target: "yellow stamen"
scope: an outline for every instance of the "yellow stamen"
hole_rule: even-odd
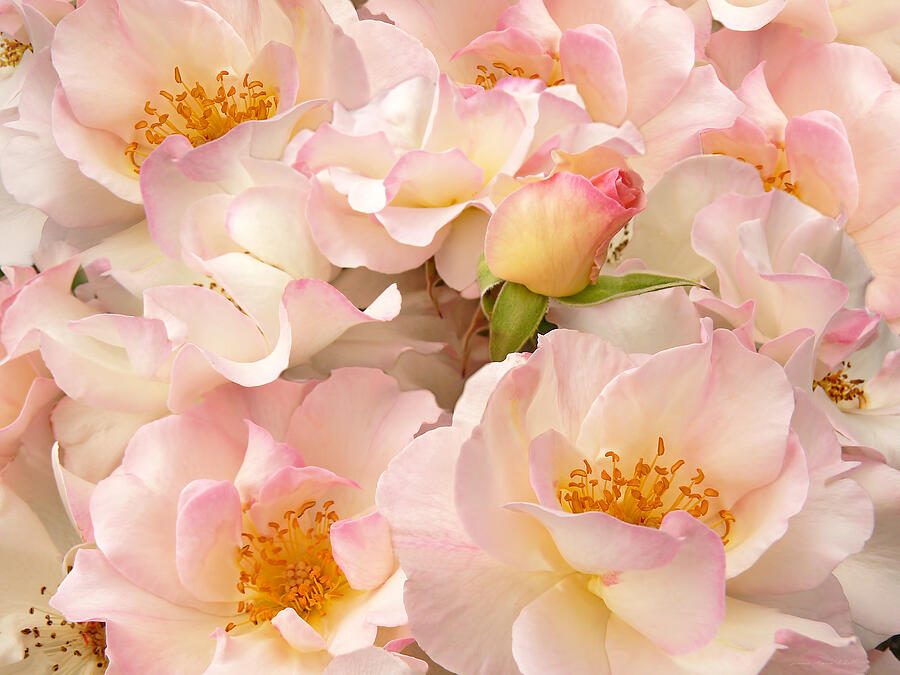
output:
[[[797,188],[792,179],[791,171],[788,165],[786,155],[783,148],[779,148],[778,155],[775,166],[771,173],[767,174],[762,164],[752,164],[758,172],[763,183],[764,190],[768,192],[774,189],[780,190],[788,194],[797,194]],[[734,158],[750,165],[750,161],[743,157],[738,156]],[[718,151],[716,154],[725,154]]]
[[[16,67],[21,61],[26,51],[33,51],[31,43],[22,43],[10,38],[0,38],[0,67]]]
[[[217,88],[211,95],[198,80],[190,88],[183,78],[180,69],[177,65],[174,70],[174,81],[182,90],[176,94],[162,89],[158,94],[165,101],[161,106],[170,108],[171,112],[163,112],[149,100],[145,103],[144,112],[148,118],[135,123],[134,129],[142,133],[144,143],[132,142],[124,150],[134,166],[135,173],[139,173],[141,164],[136,157],[145,157],[170,135],[181,135],[187,138],[194,147],[219,138],[244,121],[269,119],[275,112],[278,105],[278,93],[270,93],[260,80],[251,80],[247,73],[237,87],[232,82],[234,77],[225,69],[216,75]]]
[[[678,460],[670,467],[658,466],[657,462],[665,453],[664,441],[660,436],[656,453],[649,464],[640,457],[628,479],[619,468],[620,456],[611,450],[604,455],[610,462],[610,466],[601,470],[598,478],[594,478],[594,469],[587,460],[583,460],[585,468],[572,469],[566,486],[558,488],[557,497],[564,510],[571,513],[581,513],[589,511],[601,511],[629,523],[655,528],[659,528],[665,515],[676,510],[683,510],[702,521],[710,511],[711,500],[719,498],[719,490],[709,487],[701,490],[698,486],[706,480],[705,474],[699,467],[695,469],[695,475],[680,485],[675,486],[675,475],[684,464],[684,460]],[[716,511],[719,520],[707,525],[714,530],[721,527],[720,537],[726,544],[735,518],[726,508]]]
[[[475,84],[482,86],[485,90],[489,90],[495,87],[499,79],[506,77],[514,77],[530,79],[541,79],[540,75],[536,74],[527,74],[523,68],[518,66],[510,66],[502,62],[492,62],[491,67],[501,73],[500,78],[486,66],[482,65],[476,66],[477,73],[475,79]],[[548,86],[556,86],[565,82],[564,78],[560,77],[551,80],[547,82]]]
[[[327,500],[318,511],[312,512],[317,503],[311,499],[296,510],[287,511],[280,522],[268,522],[268,534],[260,534],[252,527],[241,535],[246,543],[237,551],[241,570],[237,590],[249,597],[238,604],[237,613],[248,616],[245,622],[227,624],[226,632],[246,623],[255,625],[272,619],[284,608],[293,608],[304,620],[313,615],[327,615],[329,600],[342,596],[348,581],[333,558],[330,541],[330,527],[339,517],[331,508],[334,502]],[[305,525],[300,522],[308,512]]]
[[[851,379],[845,370],[851,367],[850,362],[841,362],[841,366],[838,370],[830,372],[822,378],[813,382],[813,390],[817,387],[822,388],[831,400],[837,404],[856,400],[858,408],[864,408],[867,402],[863,387],[865,379]]]
[[[88,667],[95,672],[104,672],[109,664],[106,654],[106,641],[105,624],[101,622],[72,622],[53,612],[43,613],[43,621],[38,625],[22,628],[19,633],[24,637],[29,645],[23,649],[23,659],[29,659],[39,651],[50,665],[50,672],[86,672]],[[39,615],[40,611],[33,607],[29,609],[29,615]],[[42,596],[46,593],[46,586],[41,589]]]

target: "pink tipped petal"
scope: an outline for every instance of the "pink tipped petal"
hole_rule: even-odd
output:
[[[548,508],[540,505],[527,503],[512,503],[507,505],[508,509],[532,516],[547,528],[565,560],[575,569],[586,574],[601,574],[608,570],[623,570],[656,568],[668,564],[679,550],[678,538],[662,531],[627,523],[605,513],[589,512],[574,514],[565,512],[558,508]]]
[[[422,209],[414,207],[388,206],[376,214],[375,218],[395,240],[405,244],[404,240],[418,242],[410,245],[429,247],[435,246],[435,241],[442,243],[450,233],[451,228],[447,226],[469,205],[467,201],[448,205],[449,206]]]
[[[249,420],[245,420],[249,434],[246,453],[242,464],[233,481],[240,494],[242,503],[254,501],[266,479],[276,471],[286,466],[304,466],[303,459],[298,451],[286,444],[276,442],[268,430],[255,424]]]
[[[860,551],[871,533],[872,521],[872,507],[868,496],[862,488],[852,480],[842,479],[827,483],[820,478],[811,485],[808,498],[801,511],[790,519],[785,535],[773,543],[753,566],[729,583],[736,593],[766,592],[773,593],[801,591],[816,587],[829,576],[836,566],[851,555]]]
[[[620,33],[613,29],[628,88],[628,119],[637,125],[641,126],[660,112],[678,96],[683,96],[693,77],[694,55],[693,50],[694,28],[690,20],[684,12],[667,4],[657,4],[645,3],[650,6],[640,14],[640,18],[626,30]],[[642,3],[634,9],[638,11],[646,5]],[[596,21],[609,25],[607,21]]]
[[[82,549],[76,553],[74,569],[65,577],[51,604],[72,621],[106,621],[107,654],[111,668],[120,668],[124,672],[152,672],[160,667],[169,672],[202,672],[212,658],[215,644],[208,636],[228,618],[213,616],[178,604],[174,604],[128,581],[116,571],[98,550]],[[178,634],[179,640],[173,640],[173,634]]]
[[[229,481],[217,481],[201,480],[190,484],[181,495],[175,530],[175,561],[179,578],[195,597],[206,602],[237,602],[242,596],[234,587],[239,576],[239,567],[236,552],[242,544],[241,535],[241,500],[233,484]]]
[[[54,474],[66,511],[77,528],[82,540],[86,542],[93,542],[94,537],[89,510],[90,497],[93,491],[94,484],[82,478],[63,467],[59,460],[59,447],[57,443],[52,450],[52,465]]]
[[[124,141],[117,135],[105,129],[93,128],[82,125],[75,116],[69,101],[61,87],[57,87],[52,104],[53,132],[56,143],[63,155],[76,162],[81,173],[104,187],[120,199],[136,204],[141,204],[141,198],[138,176],[134,171],[134,166],[123,151]]]
[[[690,243],[694,216],[704,207],[726,193],[755,194],[762,191],[762,185],[755,169],[751,166],[728,157],[714,156],[700,156],[686,159],[673,166],[648,194],[648,209],[636,216],[632,226],[634,234],[625,251],[626,257],[637,257],[643,260],[649,269],[691,278],[702,278],[713,272],[713,266],[694,251]]]
[[[396,161],[395,150],[384,132],[355,135],[346,134],[327,123],[319,127],[310,139],[304,143],[298,152],[294,167],[301,172],[317,173],[322,170],[331,167],[353,167],[361,176],[382,178],[387,175]]]
[[[462,447],[457,468],[457,508],[470,536],[493,556],[511,565],[541,570],[560,562],[557,548],[544,527],[536,521],[504,508],[509,502],[533,502],[536,497],[529,476],[528,441],[554,427],[570,439],[576,436],[582,420],[599,393],[614,377],[635,364],[625,354],[595,336],[560,330],[541,338],[541,349],[519,368],[511,367],[495,388],[478,427]],[[510,435],[509,426],[527,429],[527,433]],[[528,391],[527,404],[519,398]],[[476,401],[466,401],[465,406],[473,405]]]
[[[443,281],[456,290],[464,290],[476,281],[478,261],[483,252],[485,236],[489,215],[479,208],[467,208],[451,222],[449,234],[441,247],[435,254],[435,262],[438,273]]]
[[[532,440],[529,450],[529,469],[530,481],[539,502],[542,506],[552,509],[560,508],[559,491],[560,487],[566,487],[570,478],[570,472],[582,465],[584,458],[563,435],[553,428]]]
[[[366,267],[387,274],[402,272],[417,267],[434,254],[444,238],[439,235],[427,246],[422,247],[403,244],[393,239],[381,223],[373,215],[359,213],[351,209],[342,195],[330,187],[324,187],[315,179],[311,184],[307,215],[312,235],[316,244],[330,262],[341,267]]]
[[[516,672],[510,646],[512,625],[522,608],[559,580],[559,574],[523,571],[501,563],[475,546],[467,536],[454,507],[453,475],[459,446],[466,435],[453,427],[441,427],[417,438],[392,462],[380,482],[377,497],[378,506],[391,525],[393,542],[402,566],[409,576],[403,594],[413,633],[424,650],[452,672],[480,673]],[[448,634],[455,635],[469,647],[462,651],[456,642],[445,640]]]
[[[305,461],[310,464],[329,467],[338,474],[356,482],[363,490],[343,506],[342,518],[352,517],[372,504],[378,479],[388,462],[410,442],[424,424],[434,422],[440,413],[432,395],[424,391],[401,392],[396,381],[379,370],[358,368],[343,368],[334,371],[330,377],[311,392],[293,418],[287,436],[287,443],[302,450]],[[356,412],[348,419],[344,411],[349,409]]]
[[[265,664],[267,674],[276,675],[317,675],[323,671],[331,657],[326,650],[303,652],[292,647],[291,640],[300,637],[288,629],[295,628],[286,621],[279,621],[281,625],[292,638],[286,638],[274,625],[265,624],[249,633],[238,635],[227,633],[220,628],[211,635],[209,641],[215,645],[215,650],[211,660],[203,671],[204,675],[242,675],[259,669],[261,664]]]
[[[358,675],[362,673],[369,675],[412,675],[416,673],[426,673],[429,665],[423,661],[397,653],[393,653],[387,647],[383,649],[375,646],[340,655],[333,659],[325,670],[323,675]]]
[[[496,28],[500,30],[513,27],[521,29],[538,40],[547,53],[556,53],[561,34],[559,28],[547,10],[542,0],[521,0],[516,4],[511,6],[500,15],[497,21]]]
[[[853,120],[875,103],[881,93],[892,88],[891,79],[882,61],[870,51],[853,45],[833,43],[819,44],[803,51],[803,57],[786,60],[787,65],[781,77],[770,83],[770,88],[775,99],[788,117],[801,115],[814,110],[828,110],[847,122]],[[795,34],[789,34],[795,39]]]
[[[524,607],[512,627],[512,649],[517,664],[524,673],[544,673],[555,675],[588,672],[598,675],[610,675],[604,645],[606,624],[611,614],[602,600],[586,590],[583,584],[571,578],[566,578]]]
[[[329,279],[332,274],[331,265],[318,250],[313,241],[305,218],[306,194],[300,190],[271,185],[252,187],[244,191],[233,200],[228,208],[225,226],[237,245],[252,252],[255,256],[284,271],[293,278],[310,278]]]
[[[394,25],[381,21],[354,21],[352,25],[344,27],[346,34],[353,38],[356,47],[361,54],[367,81],[369,95],[367,101],[376,95],[414,77],[422,77],[434,81],[438,75],[438,70],[434,55],[415,37]],[[383,47],[387,44],[391,44],[390,50]],[[357,12],[351,11],[355,20]]]
[[[324,650],[326,646],[324,638],[291,608],[287,608],[280,611],[271,621],[273,626],[289,644],[292,648],[300,652],[314,652]]]
[[[784,130],[788,120],[773,98],[769,90],[765,73],[765,63],[762,63],[745,76],[739,88],[736,92],[740,100],[746,104],[747,108],[742,116],[747,118],[764,131],[768,139],[778,142],[784,142]]]
[[[508,68],[518,68],[522,70],[510,70],[511,75],[526,78],[536,75],[541,79],[547,79],[553,71],[554,61],[536,38],[520,28],[514,26],[505,29],[484,33],[454,54],[453,58],[458,68],[469,70],[473,79],[483,72],[476,68],[484,65],[489,72],[493,71],[498,79],[507,76],[507,69],[492,66],[494,63],[513,64]]]
[[[725,553],[719,536],[686,512],[674,511],[664,518],[660,530],[679,540],[680,548],[668,564],[650,569],[621,571],[609,584],[603,576],[591,583],[592,590],[602,598],[612,613],[625,621],[666,652],[672,654],[684,654],[700,649],[713,639],[725,615]]]
[[[377,512],[352,520],[339,520],[330,529],[333,556],[353,589],[370,590],[378,587],[387,579],[394,570],[395,564],[390,535],[390,530],[387,520]]]
[[[607,29],[598,25],[588,25],[564,32],[559,44],[560,60],[565,81],[575,85],[594,121],[617,125],[623,123],[628,103],[628,91],[622,64],[616,49],[615,39]]]
[[[486,364],[466,380],[463,391],[458,400],[453,413],[453,426],[460,431],[471,432],[473,428],[479,424],[484,413],[488,400],[501,378],[511,369],[524,364],[530,355],[519,353],[509,354],[503,362],[494,362]]]
[[[713,672],[726,672],[732,675],[756,675],[761,672],[777,648],[771,637],[767,640],[755,634],[745,636],[746,626],[742,616],[731,621],[727,611],[726,618],[720,629],[721,639],[716,639],[697,651],[681,656],[668,654],[615,614],[610,617],[606,632],[606,650],[612,672],[625,671],[671,673],[675,675],[702,675]]]
[[[900,588],[900,571],[892,562],[898,541],[897,518],[900,513],[900,472],[878,461],[865,461],[850,476],[867,492],[874,506],[875,530],[862,551],[844,561],[834,571],[849,601],[854,621],[867,630],[878,634],[887,635],[893,632],[900,619],[900,613],[896,604],[882,602],[884,598],[895,596]]]
[[[730,127],[745,107],[725,85],[721,84],[711,64],[692,69],[685,84],[670,103],[640,127],[646,146],[646,155],[631,158],[629,165],[642,176],[647,186],[652,187],[672,164],[701,151],[700,134],[710,129],[721,129]],[[658,268],[646,261],[653,270]]]
[[[188,593],[178,577],[175,561],[176,504],[153,492],[139,479],[132,475],[122,474],[108,478],[97,485],[91,499],[91,515],[96,543],[109,561],[121,575],[137,586],[174,603],[183,602]]]
[[[341,477],[326,469],[314,466],[297,467],[289,466],[277,471],[264,483],[259,493],[259,499],[249,510],[250,517],[258,531],[262,532],[268,529],[268,523],[280,521],[287,510],[295,510],[306,501],[321,499],[328,492],[337,488],[347,487],[358,489],[357,485],[352,481]]]
[[[424,151],[415,151],[407,153],[396,163],[384,181],[389,200],[393,206],[434,207],[446,206],[462,199],[467,199],[483,186],[485,179],[483,171],[467,159],[464,153],[457,148],[440,153],[432,153]],[[403,241],[423,245],[428,241],[420,242]]]
[[[859,190],[853,156],[843,125],[838,117],[826,111],[816,111],[790,120],[785,129],[785,149],[793,183],[805,202],[815,207],[821,212],[833,217],[854,212],[859,202]]]
[[[510,161],[516,164],[514,151],[519,147],[527,124],[521,105],[513,96],[498,87],[466,98],[451,83],[445,74],[438,81],[437,99],[423,149],[435,152],[445,151],[458,147],[470,160],[483,169],[486,180],[490,180],[505,168],[510,174],[518,166],[507,166]]]

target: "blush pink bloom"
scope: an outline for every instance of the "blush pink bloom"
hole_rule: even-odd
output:
[[[897,222],[900,176],[894,158],[898,150],[893,131],[900,120],[900,94],[881,60],[864,48],[841,44],[822,44],[786,26],[771,26],[752,33],[718,30],[711,39],[707,50],[723,81],[736,90],[748,109],[731,130],[704,135],[704,150],[740,157],[758,168],[767,188],[790,192],[828,216],[846,219],[846,232],[852,237],[876,278],[867,288],[866,306],[895,324],[899,315],[900,251]]]
[[[844,308],[850,297],[847,285],[831,277],[830,271],[857,267],[865,270],[864,264],[854,260],[852,247],[847,246],[840,224],[778,190],[753,196],[725,195],[700,211],[694,219],[692,237],[694,250],[715,264],[718,294],[699,289],[692,292],[692,297],[705,312],[731,320],[747,332],[748,345],[757,344],[760,352],[786,364],[801,343],[814,336],[813,350],[820,364],[816,369],[818,375],[834,368],[851,353],[873,339],[879,317],[869,315],[865,310]]]
[[[318,0],[252,0],[233,7],[231,3],[165,0],[148,9],[145,3],[130,0],[102,0],[81,5],[60,23],[52,45],[53,64],[60,77],[53,104],[53,136],[64,156],[77,161],[80,171],[125,201],[141,204],[138,176],[142,161],[169,135],[182,135],[195,147],[215,143],[244,122],[267,127],[266,140],[253,148],[268,159],[279,137],[290,136],[296,120],[296,106],[313,99],[339,99],[358,106],[382,88],[434,68],[427,53],[395,28],[379,22],[360,22],[351,14],[338,12],[338,24]],[[378,65],[384,59],[382,43],[391,42],[393,52],[403,54],[404,68],[389,73]],[[207,120],[204,110],[213,112]]]
[[[308,179],[278,159],[289,137],[271,138],[266,127],[245,125],[221,142],[194,152],[187,138],[178,135],[168,139],[142,164],[141,185],[147,213],[147,226],[155,244],[168,256],[181,261],[202,275],[212,274],[222,282],[223,278],[244,276],[251,282],[265,278],[283,287],[294,279],[309,278],[329,281],[337,272],[319,251],[312,239],[305,217],[309,188]],[[254,147],[269,142],[276,150],[271,157],[263,157]],[[299,106],[292,123],[300,123],[307,109]]]
[[[841,463],[839,444],[805,431],[811,404],[798,413],[791,385],[778,364],[745,348],[733,334],[705,324],[703,342],[664,350],[651,356],[626,354],[595,336],[558,330],[543,337],[533,355],[513,355],[501,364],[491,364],[471,378],[455,410],[452,426],[423,433],[393,462],[379,484],[378,505],[391,524],[395,548],[408,579],[405,598],[414,637],[437,662],[454,671],[470,673],[675,672],[756,673],[770,660],[785,666],[812,658],[847,673],[865,669],[865,654],[849,627],[849,611],[831,572],[837,563],[860,550],[871,531],[872,503],[852,480],[825,481],[852,466]],[[808,499],[813,490],[846,490],[846,500]],[[832,628],[827,614],[835,608],[841,619]]]
[[[575,87],[593,121],[618,127],[628,121],[639,129],[647,153],[628,162],[651,186],[671,163],[699,151],[697,134],[704,129],[728,127],[741,108],[706,65],[695,68],[694,25],[685,12],[660,0],[605,0],[587,3],[576,0],[532,0],[453,3],[370,0],[369,10],[382,12],[432,50],[442,70],[461,83],[474,83],[489,89],[511,77],[539,79],[552,87],[565,83]]]
[[[500,173],[512,175],[524,161],[530,137],[526,132],[526,117],[517,100],[505,91],[478,92],[468,97],[444,75],[437,83],[424,79],[409,80],[375,99],[371,104],[349,112],[337,107],[333,124],[322,126],[300,149],[295,166],[312,178],[307,216],[314,241],[333,264],[345,267],[363,267],[391,274],[413,269],[434,255],[441,278],[460,291],[473,284],[491,203],[490,192]]]
[[[322,281],[304,279],[256,293],[255,304],[239,309],[226,290],[210,281],[210,287],[170,285],[155,286],[143,292],[143,311],[138,315],[104,313],[102,302],[87,303],[73,296],[70,287],[79,262],[74,259],[43,272],[23,286],[3,313],[0,334],[8,359],[40,356],[58,386],[69,397],[54,412],[59,440],[72,452],[82,446],[87,479],[99,480],[118,464],[125,443],[138,426],[173,411],[182,411],[208,391],[230,380],[249,387],[272,383],[285,368],[301,365],[339,338],[349,328],[363,323],[388,321],[399,312],[400,299],[396,287],[390,287],[373,300],[366,311],[360,311],[334,287]]]
[[[436,83],[426,79],[410,80],[385,93],[366,106],[349,112],[337,105],[332,123],[321,127],[300,148],[295,166],[312,177],[307,215],[314,241],[332,263],[345,267],[365,267],[389,274],[415,268],[433,255],[439,276],[449,285],[471,297],[479,293],[475,281],[489,215],[506,196],[528,182],[540,179],[559,169],[593,176],[612,167],[626,167],[625,156],[638,153],[642,143],[632,124],[617,128],[591,122],[572,86],[548,88],[541,83],[511,79],[490,90],[457,86],[445,74]]]
[[[491,217],[485,237],[485,259],[492,273],[500,278],[525,285],[535,293],[555,297],[572,295],[583,289],[589,282],[597,261],[606,261],[608,245],[613,237],[646,203],[639,175],[618,169],[611,169],[590,179],[575,174],[560,172],[543,181],[529,183],[503,200]]]
[[[27,74],[18,103],[18,119],[5,125],[11,135],[0,158],[0,173],[5,188],[18,203],[29,205],[65,228],[123,227],[137,223],[143,216],[143,209],[114,195],[98,182],[84,175],[76,162],[64,155],[54,140],[52,127],[53,101],[60,78],[52,65],[48,38],[46,47],[35,53],[32,65]],[[54,188],[48,189],[48,182]]]
[[[428,391],[400,392],[395,381],[379,371],[344,368],[322,383],[295,384],[281,381],[253,390],[230,385],[212,392],[204,402],[182,415],[168,417],[143,427],[131,440],[120,471],[98,484],[90,500],[90,519],[97,549],[78,551],[73,569],[50,602],[70,620],[105,620],[110,666],[120,672],[243,673],[252,671],[305,673],[354,671],[371,653],[355,654],[379,641],[379,627],[401,627],[407,622],[402,600],[403,575],[394,559],[387,523],[374,507],[375,484],[387,464],[424,425],[435,421],[440,412]]]
[[[900,358],[900,338],[883,322],[879,325],[878,336],[874,341],[851,353],[827,372],[817,372],[812,393],[816,402],[826,414],[834,427],[845,440],[845,444],[872,448],[881,453],[892,468],[900,470]]]

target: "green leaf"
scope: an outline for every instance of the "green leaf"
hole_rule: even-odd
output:
[[[79,286],[83,284],[88,282],[88,278],[85,271],[80,265],[74,277],[71,286],[71,290],[73,291]]]
[[[604,303],[616,299],[664,289],[685,286],[696,286],[705,287],[701,283],[688,279],[644,272],[640,272],[619,276],[603,275],[599,277],[597,281],[576,294],[561,298],[557,298],[560,302],[571,305],[586,306]]]
[[[548,297],[534,293],[522,285],[511,282],[505,282],[502,287],[494,305],[490,320],[490,336],[489,343],[491,358],[495,361],[502,361],[508,354],[519,351],[526,342],[534,335],[548,308]]]

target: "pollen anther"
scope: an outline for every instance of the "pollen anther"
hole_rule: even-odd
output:
[[[180,69],[177,65],[174,69],[174,82],[182,87],[182,92],[175,93],[161,89],[158,93],[173,110],[164,114],[148,100],[143,108],[145,115],[156,120],[139,120],[134,126],[135,131],[141,131],[145,145],[135,142],[128,144],[124,153],[131,160],[135,172],[139,173],[142,162],[137,157],[146,158],[154,147],[162,143],[170,135],[180,135],[186,137],[194,148],[219,138],[241,123],[250,120],[266,120],[275,113],[279,101],[277,92],[270,93],[260,80],[250,80],[249,74],[244,75],[240,89],[226,80],[232,76],[228,70],[222,70],[216,76],[217,87],[214,93],[209,93],[198,80],[192,88],[184,81]]]
[[[566,486],[558,488],[557,497],[564,510],[571,513],[581,513],[589,511],[602,511],[628,523],[659,528],[665,515],[676,510],[685,511],[696,518],[703,519],[711,511],[710,499],[719,498],[719,490],[709,487],[700,490],[699,485],[707,479],[701,468],[697,467],[694,475],[685,483],[674,486],[675,473],[686,463],[680,459],[668,467],[657,466],[657,461],[666,453],[663,439],[659,438],[657,449],[650,465],[640,458],[635,465],[632,475],[626,478],[618,465],[622,458],[611,450],[604,454],[612,466],[601,470],[602,488],[588,461],[584,459],[585,469],[577,468],[571,471]],[[729,510],[719,509],[717,522],[707,525],[714,530],[721,529],[720,536],[725,544],[735,519]],[[664,498],[669,494],[674,495],[669,500]]]

